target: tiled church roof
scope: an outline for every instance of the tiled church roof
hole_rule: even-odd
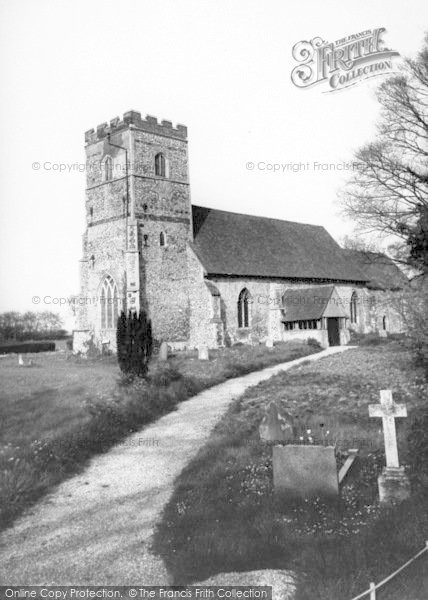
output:
[[[368,278],[354,262],[348,259],[345,253],[323,227],[243,214],[234,213],[197,206],[193,206],[194,249],[208,275],[254,276],[261,277],[311,279],[320,279],[332,281],[367,281]]]
[[[344,250],[349,259],[353,261],[358,267],[366,273],[368,281],[368,288],[380,290],[396,290],[401,289],[410,282],[406,276],[389,257],[381,253],[375,253],[366,251],[350,250]]]

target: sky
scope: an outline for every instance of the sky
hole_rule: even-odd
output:
[[[297,64],[291,55],[294,44],[319,36],[330,42],[370,29],[385,27],[384,43],[404,56],[416,56],[428,26],[428,5],[425,0],[414,0],[407,9],[401,0],[351,2],[310,0],[302,4],[279,0],[127,0],[122,1],[0,0],[0,69],[2,81],[0,127],[0,310],[57,310],[69,326],[70,314],[62,300],[79,291],[78,266],[84,229],[84,132],[131,109],[188,126],[191,195],[192,203],[220,209],[322,225],[338,240],[352,232],[353,224],[342,217],[336,196],[348,178],[345,172],[313,165],[337,164],[351,160],[354,151],[374,138],[379,109],[374,90],[383,78],[374,78],[330,94],[324,84],[301,90],[292,83],[290,73]],[[308,164],[311,168],[281,167],[275,172],[266,165]],[[32,296],[51,297],[42,305],[34,306]]]

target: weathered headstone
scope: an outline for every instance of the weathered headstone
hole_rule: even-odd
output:
[[[207,345],[202,345],[198,347],[198,359],[201,360],[209,360],[209,350]]]
[[[24,366],[24,362],[23,359],[22,354],[19,354],[18,357],[18,362],[19,366]]]
[[[387,336],[387,331],[383,329],[380,329],[378,332],[379,337],[384,338],[388,337]]]
[[[159,361],[167,361],[168,357],[168,345],[165,341],[161,343],[159,351]]]
[[[268,338],[265,343],[266,347],[269,348],[273,348],[274,346],[273,340],[272,338]]]
[[[338,477],[335,454],[335,448],[331,446],[307,445],[278,445],[273,447],[273,478],[275,495],[289,499],[298,499],[316,497],[337,497],[339,492]]]
[[[260,439],[266,442],[283,442],[293,440],[294,436],[293,419],[285,410],[282,406],[273,400],[267,406],[265,414],[259,427]]]
[[[399,502],[409,497],[410,493],[410,483],[403,467],[400,467],[399,463],[395,423],[395,417],[407,417],[407,410],[405,404],[394,404],[391,390],[380,390],[380,404],[376,405],[369,405],[369,416],[382,418],[385,447],[386,466],[378,479],[379,495],[380,501],[384,503]]]

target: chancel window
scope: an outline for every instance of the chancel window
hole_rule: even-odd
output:
[[[350,303],[350,319],[353,324],[357,323],[357,296],[356,292],[353,292]]]
[[[118,312],[118,296],[117,287],[111,276],[107,275],[104,280],[101,289],[100,299],[101,313],[101,329],[111,329],[116,327]]]
[[[155,175],[158,176],[162,177],[166,177],[167,173],[166,168],[166,161],[165,157],[162,153],[158,153],[155,157]]]
[[[238,318],[238,327],[240,328],[249,327],[250,320],[249,307],[251,297],[248,290],[245,287],[240,293],[238,300],[237,308]]]
[[[105,174],[104,175],[105,181],[110,181],[113,177],[113,163],[112,159],[109,155],[105,160],[104,165]]]

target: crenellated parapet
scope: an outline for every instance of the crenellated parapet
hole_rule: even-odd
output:
[[[131,126],[135,128],[146,132],[165,136],[181,140],[187,140],[187,126],[179,124],[174,128],[171,121],[165,120],[159,122],[156,117],[148,115],[143,119],[140,112],[134,111],[128,111],[123,115],[123,119],[116,117],[109,122],[105,122],[97,126],[97,128],[88,130],[85,134],[85,141],[88,145],[102,140],[109,134],[113,134],[126,129]]]

